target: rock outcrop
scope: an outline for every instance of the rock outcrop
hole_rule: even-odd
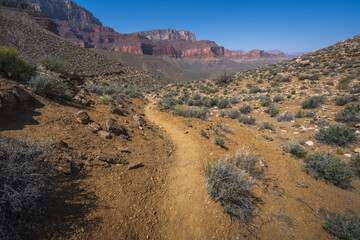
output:
[[[179,39],[182,39],[191,42],[196,42],[196,38],[195,34],[189,31],[185,31],[183,30],[179,31],[172,29],[163,29],[161,30],[156,30],[146,31],[136,32],[140,35],[144,36],[148,39],[154,42],[161,43],[172,41]]]
[[[250,61],[257,61],[262,59],[265,60],[283,60],[285,59],[285,55],[281,52],[277,53],[270,53],[263,50],[254,49],[247,52],[241,51],[242,50],[237,50],[233,51],[226,49],[224,54],[225,56],[233,61],[237,62]]]

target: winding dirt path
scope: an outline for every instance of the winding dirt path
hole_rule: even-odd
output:
[[[163,206],[166,220],[160,228],[160,233],[164,239],[226,239],[228,234],[230,221],[228,217],[223,213],[220,206],[212,201],[208,196],[205,189],[204,176],[202,176],[202,164],[204,161],[204,146],[200,146],[201,144],[192,133],[185,134],[184,130],[182,130],[183,126],[170,115],[156,110],[153,100],[145,109],[146,116],[152,123],[163,127],[169,135],[175,145],[175,158],[171,168],[168,174],[168,181],[167,192],[164,197],[163,202]]]

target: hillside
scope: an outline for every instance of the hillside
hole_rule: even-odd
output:
[[[91,77],[108,76],[109,81],[119,84],[129,83],[140,86],[154,86],[164,84],[170,80],[149,74],[146,72],[135,69],[113,60],[107,58],[92,51],[82,48],[55,34],[44,29],[43,20],[39,24],[36,11],[29,9],[26,10],[17,8],[0,7],[1,28],[0,31],[0,45],[8,45],[16,47],[20,52],[33,61],[40,61],[49,56],[54,56],[60,59],[66,60],[70,63],[70,67],[69,71],[82,77]]]
[[[238,220],[245,238],[256,239],[331,239],[333,234],[339,237],[338,232],[332,230],[329,226],[336,228],[343,223],[334,221],[334,213],[339,212],[338,221],[344,221],[346,215],[358,219],[360,208],[360,181],[359,177],[360,149],[360,34],[352,38],[295,59],[239,72],[233,76],[223,75],[214,80],[206,80],[188,84],[170,85],[154,94],[158,101],[158,109],[174,121],[183,121],[186,125],[180,129],[186,134],[201,135],[204,143],[218,145],[222,155],[217,155],[212,152],[206,158],[210,165],[205,174],[206,184],[209,195],[213,200],[221,203],[224,211]],[[233,170],[246,172],[256,184],[252,186],[241,173],[237,174],[234,180],[227,180],[234,174]],[[227,186],[237,186],[240,177],[243,185],[249,184],[249,189],[231,188],[231,193]],[[236,191],[238,196],[250,199],[256,203],[251,204],[236,198],[232,191]],[[249,216],[250,220],[245,216],[247,209],[253,209]],[[356,236],[356,223],[350,231]],[[186,121],[197,122],[188,126]],[[174,141],[180,143],[175,135]],[[188,206],[193,206],[189,199]],[[195,206],[191,211],[198,211]]]

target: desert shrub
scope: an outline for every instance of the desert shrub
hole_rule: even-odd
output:
[[[360,84],[357,84],[357,83],[353,85],[350,90],[350,93],[360,93]]]
[[[275,129],[274,124],[273,124],[270,122],[264,121],[266,122],[262,122],[260,126],[260,129],[268,129],[274,131]]]
[[[234,75],[226,74],[222,74],[222,75],[216,78],[215,80],[215,84],[222,86],[225,86],[229,84],[235,80],[235,76]]]
[[[2,76],[11,78],[17,80],[24,80],[28,77],[26,76],[32,73],[32,68],[30,64],[23,59],[15,48],[3,46],[0,46],[0,73]]]
[[[53,146],[49,143],[36,143],[28,139],[22,138],[16,139],[12,139],[8,137],[0,137],[0,239],[25,239],[20,236],[34,229],[36,220],[40,217],[46,208],[44,196],[45,194],[45,182],[50,169],[40,159],[48,157]]]
[[[305,113],[304,116],[305,117],[311,118],[316,116],[317,115],[313,112],[309,111]]]
[[[198,110],[194,109],[195,108],[185,107],[180,105],[176,105],[174,108],[174,110],[175,114],[180,116],[187,117],[192,117],[204,119],[208,115],[209,111],[207,108],[202,108]]]
[[[260,156],[256,154],[253,154],[242,151],[238,151],[240,152],[237,152],[234,158],[233,163],[237,168],[244,170],[252,177],[256,178],[260,178],[261,177],[259,176],[263,174],[263,169],[257,166],[264,163],[260,160]]]
[[[59,59],[55,57],[47,57],[49,58],[45,58],[42,62],[42,64],[45,68],[45,69],[60,73],[66,74],[68,71],[70,65],[67,61]]]
[[[320,130],[315,136],[316,139],[325,144],[335,144],[340,146],[344,146],[348,143],[354,142],[358,139],[356,135],[355,130],[342,125],[333,125],[326,129],[325,128],[321,129]]]
[[[225,143],[225,140],[222,138],[215,137],[214,142],[216,145],[223,147]]]
[[[320,105],[324,100],[324,96],[313,96],[305,100],[302,104],[302,108],[305,109],[311,109],[319,107]]]
[[[356,122],[354,123],[360,122],[360,113],[359,115],[360,107],[360,103],[356,104],[350,104],[345,107],[344,110],[341,111],[336,114],[335,119],[336,121],[345,122]]]
[[[335,104],[338,106],[342,106],[347,104],[351,102],[354,102],[358,100],[357,96],[353,95],[349,96],[343,97],[336,97],[335,100]]]
[[[217,105],[219,109],[223,109],[227,107],[228,107],[229,103],[229,100],[225,98],[226,99],[221,99],[218,103]]]
[[[266,106],[270,106],[271,102],[272,102],[269,96],[261,96],[260,101],[260,105],[265,107]]]
[[[326,220],[324,224],[324,227],[328,232],[342,240],[351,240],[360,239],[360,215],[344,213],[344,214],[337,212],[333,212]]]
[[[89,84],[84,86],[89,89],[93,92],[99,95],[103,95],[106,94],[111,95],[120,92],[120,88],[116,86],[102,85],[91,85]]]
[[[284,97],[280,95],[276,95],[275,97],[274,95],[273,101],[275,102],[279,102],[284,101]]]
[[[249,105],[245,105],[243,106],[239,109],[241,113],[246,114],[251,112],[252,110],[252,109]]]
[[[104,96],[100,96],[99,99],[101,103],[108,105],[112,100],[111,96],[109,95],[102,95]]]
[[[257,93],[261,91],[260,87],[256,86],[251,86],[249,89],[249,93]]]
[[[34,89],[37,94],[49,97],[55,97],[53,96],[59,97],[63,97],[65,93],[66,85],[66,84],[60,81],[57,77],[50,75],[43,74],[39,74],[31,78],[29,82],[29,86]]]
[[[295,118],[294,114],[293,114],[289,112],[286,112],[281,115],[277,117],[277,121],[279,122],[286,121],[291,121],[295,119]]]
[[[296,118],[301,118],[306,114],[301,110],[300,110],[296,112],[295,115]]]
[[[360,177],[360,154],[356,154],[356,155],[352,157],[349,163],[349,165],[354,173],[356,175]]]
[[[250,188],[256,183],[252,178],[247,176],[247,173],[243,170],[238,170],[233,164],[229,163],[225,160],[222,160],[217,163],[208,165],[205,170],[207,189],[209,196],[216,201],[220,201],[224,211],[230,215],[237,218],[240,221],[245,224],[251,220],[253,211],[255,210],[256,204],[256,199],[250,190]]]
[[[255,125],[256,119],[250,116],[246,115],[241,115],[241,117],[240,115],[238,119],[239,121],[240,122],[241,122],[247,125]]]
[[[279,114],[280,110],[274,106],[272,106],[265,110],[266,114],[267,113],[272,117],[274,117]]]
[[[204,137],[207,137],[207,132],[202,129],[200,132],[200,135]]]
[[[218,99],[216,98],[212,98],[204,97],[203,100],[203,105],[207,107],[212,107],[217,105],[218,103]]]
[[[173,109],[176,105],[180,105],[182,102],[181,100],[170,97],[171,98],[166,98],[161,101],[160,103],[163,107],[165,109]]]
[[[326,154],[317,153],[308,155],[305,159],[305,163],[304,170],[313,177],[317,178],[333,183],[334,185],[344,189],[352,187],[351,186],[353,175],[351,170],[347,163],[332,155],[328,153]]]
[[[292,76],[290,75],[288,76],[282,77],[281,82],[291,82],[292,78]]]
[[[291,144],[287,147],[284,147],[283,149],[285,152],[290,153],[295,156],[299,158],[303,158],[307,155],[307,151],[302,147],[300,143],[289,143]]]
[[[123,93],[127,96],[125,97],[132,98],[142,98],[143,96],[143,92],[139,89],[131,88],[127,88],[123,90]]]
[[[240,112],[237,110],[231,110],[228,114],[228,115],[231,119],[235,119],[239,117],[240,116]]]

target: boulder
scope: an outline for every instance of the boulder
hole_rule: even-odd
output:
[[[110,112],[114,114],[119,114],[117,115],[125,116],[129,114],[127,110],[126,112],[126,110],[121,108],[121,106],[112,106]]]
[[[94,122],[93,122],[89,124],[87,128],[89,130],[94,133],[96,133],[101,130],[102,130],[102,128],[98,123]]]
[[[134,124],[137,126],[142,126],[146,125],[146,120],[145,122],[144,118],[139,115],[135,115],[133,116]]]
[[[113,133],[118,136],[122,134],[126,134],[126,130],[124,126],[118,125],[117,121],[113,119],[109,118],[111,119],[106,119],[105,124],[105,130],[110,133]]]
[[[106,139],[111,139],[112,138],[111,134],[105,131],[98,131],[98,135],[103,138]]]
[[[75,114],[76,119],[79,123],[86,124],[90,122],[90,118],[88,114],[86,113],[88,112],[82,111],[79,111],[76,113]]]

